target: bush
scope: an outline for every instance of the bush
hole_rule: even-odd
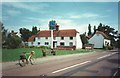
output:
[[[105,49],[108,50],[112,50],[114,48],[111,46],[105,46]]]
[[[37,48],[44,49],[50,49],[50,47],[46,46],[40,46]]]

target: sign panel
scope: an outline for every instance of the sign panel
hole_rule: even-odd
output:
[[[53,21],[53,20],[49,22],[49,29],[51,30],[55,30],[56,28],[56,21]]]

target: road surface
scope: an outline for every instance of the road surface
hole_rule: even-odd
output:
[[[17,65],[12,65],[12,66],[8,64],[8,67],[5,68],[5,64],[7,64],[8,63],[3,64],[3,68],[2,73],[3,76],[67,76],[65,77],[70,76],[109,76],[114,77],[112,76],[118,75],[118,69],[120,65],[119,66],[120,57],[119,59],[120,55],[120,53],[116,50],[112,50],[114,51],[106,51],[100,52],[96,52],[80,55],[78,54],[64,58],[61,55],[60,57],[62,58],[57,59],[56,60],[54,56],[49,57],[52,58],[54,58],[54,60],[50,60],[46,62],[41,62],[43,63],[37,61],[34,65],[28,65],[24,67],[21,67]]]

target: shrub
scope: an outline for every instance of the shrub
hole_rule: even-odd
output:
[[[37,48],[44,49],[50,49],[50,47],[46,46],[40,46]]]
[[[114,48],[111,46],[105,46],[105,49],[108,50],[112,50]]]

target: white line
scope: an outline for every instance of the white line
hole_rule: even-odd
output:
[[[85,64],[90,62],[92,61],[85,61],[85,62],[73,65],[59,70],[53,72],[51,73],[55,73],[63,71],[77,66]]]
[[[115,75],[119,72],[117,71],[116,71],[113,76],[117,76]]]
[[[100,57],[96,59],[101,59],[112,55],[117,53],[119,52],[115,52],[115,53],[108,54]]]
[[[101,59],[106,57],[111,55],[105,55],[103,56],[102,56],[96,59]]]

